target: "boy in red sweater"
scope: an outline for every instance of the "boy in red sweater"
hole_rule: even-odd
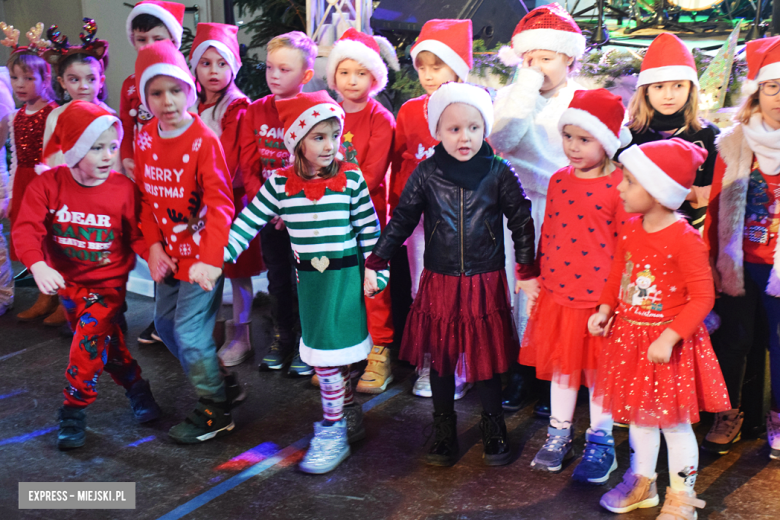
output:
[[[267,45],[266,78],[271,94],[252,103],[244,116],[240,139],[240,164],[248,200],[252,200],[273,171],[288,165],[289,155],[284,143],[284,127],[279,118],[275,103],[277,99],[287,99],[295,97],[312,78],[314,73],[313,68],[317,52],[317,45],[302,32],[294,31],[273,38]],[[302,376],[314,374],[314,369],[302,361],[297,351],[295,328],[297,323],[294,311],[293,259],[289,235],[282,220],[277,218],[260,232],[262,255],[267,268],[270,295],[276,299],[274,340],[259,366],[260,370],[280,370],[292,359],[289,369],[289,375]]]
[[[135,155],[137,182],[142,194],[141,227],[149,249],[149,268],[156,285],[155,326],[164,343],[180,361],[199,397],[198,405],[185,421],[171,428],[169,435],[180,443],[198,443],[231,431],[234,426],[229,408],[238,397],[229,398],[212,334],[220,303],[224,279],[219,277],[214,287],[190,283],[190,268],[197,265],[211,273],[223,267],[222,256],[234,212],[231,178],[219,140],[198,116],[186,110],[196,102],[196,87],[183,56],[170,41],[163,40],[144,47],[139,53],[136,65],[137,90],[143,105],[157,118],[143,127],[136,140]]]
[[[50,142],[62,147],[66,164],[47,171],[32,181],[21,203],[19,216],[13,232],[19,258],[31,271],[42,294],[59,294],[74,333],[66,376],[69,384],[64,391],[65,400],[61,409],[58,446],[61,450],[84,446],[86,421],[85,408],[95,400],[97,380],[104,368],[127,391],[136,419],[145,422],[158,418],[161,413],[150,391],[149,383],[141,378],[141,369],[128,351],[120,328],[115,319],[124,301],[128,274],[135,264],[135,252],[146,259],[148,249],[139,230],[136,218],[139,202],[136,189],[131,181],[111,169],[122,135],[120,121],[96,104],[76,100],[64,111],[62,120]]]
[[[336,43],[328,58],[327,75],[329,87],[339,93],[343,99],[341,104],[345,112],[343,143],[346,160],[357,163],[365,179],[382,229],[385,225],[387,205],[385,180],[390,162],[395,122],[392,114],[373,98],[387,85],[388,70],[383,60],[383,56],[394,70],[399,70],[398,60],[391,44],[384,37],[370,36],[349,28]],[[374,346],[368,357],[368,364],[356,387],[356,391],[371,394],[382,393],[393,379],[388,348],[392,344],[394,333],[391,306],[390,290],[386,290],[371,298],[365,298],[369,330]]]

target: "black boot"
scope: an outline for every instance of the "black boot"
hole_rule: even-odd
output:
[[[456,425],[457,419],[457,414],[453,412],[450,414],[438,414],[434,413],[434,442],[426,457],[426,463],[430,465],[448,467],[453,465],[457,462],[459,454],[459,448]]]
[[[551,408],[550,381],[538,380],[537,383],[539,399],[534,408],[534,414],[539,417],[544,418],[549,418],[551,415]]]
[[[151,392],[149,381],[141,379],[135,383],[130,389],[126,391],[126,395],[129,399],[136,421],[140,423],[144,423],[152,421],[159,418],[162,414],[162,412],[155,400]]]
[[[59,410],[59,428],[57,446],[60,450],[67,450],[81,447],[85,444],[86,438],[86,415],[84,409],[64,406]]]
[[[225,388],[227,400],[230,410],[238,406],[244,402],[246,398],[246,393],[243,387],[238,380],[236,372],[225,373],[224,378]]]
[[[509,464],[511,457],[511,453],[507,438],[507,430],[503,413],[497,414],[490,414],[483,411],[480,426],[482,434],[484,451],[483,456],[484,463],[489,466],[497,466]]]
[[[527,377],[520,373],[515,372],[511,374],[508,384],[503,393],[502,408],[507,411],[514,412],[519,410],[531,404],[533,400],[533,380],[529,380]]]

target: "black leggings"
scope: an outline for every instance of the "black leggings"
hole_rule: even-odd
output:
[[[434,406],[434,413],[439,414],[450,414],[454,412],[455,378],[454,374],[444,376],[440,376],[435,370],[430,370],[430,376],[432,395]],[[482,403],[483,410],[492,415],[502,414],[501,379],[499,374],[494,374],[491,379],[482,381],[477,381],[475,385]]]

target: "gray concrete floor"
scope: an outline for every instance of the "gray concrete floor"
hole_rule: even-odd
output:
[[[237,427],[231,435],[195,446],[175,445],[165,432],[190,412],[196,400],[177,362],[162,345],[139,346],[134,338],[151,321],[152,300],[134,295],[128,296],[129,348],[139,362],[166,416],[150,425],[136,425],[123,391],[106,375],[100,378],[98,399],[88,410],[87,446],[65,453],[56,450],[56,414],[60,404],[70,340],[38,323],[18,323],[12,316],[34,302],[35,289],[18,289],[15,309],[0,318],[0,468],[0,510],[5,518],[76,519],[147,519],[164,518],[243,519],[475,519],[605,519],[614,517],[597,505],[601,494],[618,483],[629,461],[627,430],[615,431],[620,467],[605,487],[584,487],[570,480],[577,458],[557,476],[532,472],[528,465],[545,439],[546,423],[526,409],[507,417],[515,458],[510,465],[498,468],[483,467],[478,424],[480,409],[478,396],[473,392],[457,403],[462,457],[453,469],[427,467],[422,461],[427,425],[431,423],[431,401],[410,395],[413,371],[407,366],[396,367],[392,398],[378,404],[371,396],[358,394],[359,401],[373,407],[366,415],[367,439],[354,445],[352,456],[330,475],[310,476],[296,470],[314,421],[320,417],[320,395],[307,379],[290,380],[277,373],[258,374],[255,364],[269,343],[267,316],[256,310],[252,330],[257,355],[236,369],[248,395],[247,402],[233,413]],[[765,440],[742,441],[729,455],[718,458],[702,454],[697,490],[709,505],[698,517],[705,519],[778,519],[780,463],[769,460]],[[102,482],[136,482],[137,506],[134,511],[17,510],[18,481]],[[587,419],[587,405],[583,402],[576,414],[577,450],[581,450]],[[652,519],[659,513],[659,507],[626,514],[625,519]],[[660,491],[668,485],[664,450],[658,464]],[[266,470],[247,478],[241,472],[265,462]],[[706,432],[706,423],[696,427],[700,436]],[[281,450],[278,460],[267,459]]]

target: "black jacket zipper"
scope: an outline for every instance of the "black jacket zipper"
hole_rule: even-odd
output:
[[[464,239],[465,215],[464,202],[464,188],[459,188],[460,202],[460,227],[459,231],[460,237],[460,259],[461,273],[465,273],[464,248],[465,250]]]

